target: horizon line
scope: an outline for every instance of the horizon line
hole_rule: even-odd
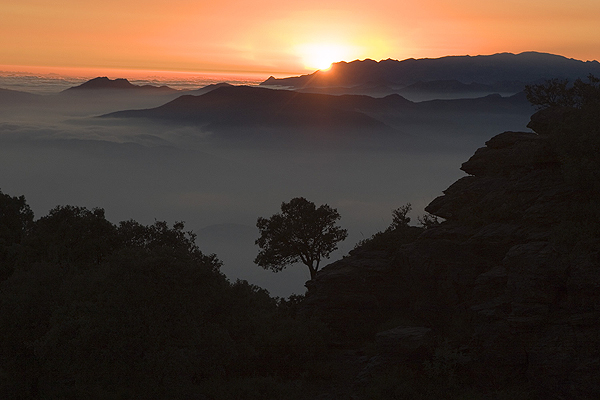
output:
[[[53,66],[10,64],[0,64],[0,74],[19,74],[52,75],[87,78],[106,76],[112,72],[114,77],[123,78],[122,73],[129,74],[128,78],[135,79],[134,74],[138,78],[156,75],[163,77],[170,75],[177,76],[208,76],[212,75],[236,77],[256,77],[263,76],[267,79],[272,76],[278,78],[307,75],[320,71],[330,70],[315,69],[300,71],[285,71],[277,72],[262,70],[229,69],[221,70],[202,70],[153,68],[123,67],[101,67]],[[533,53],[550,55],[583,62],[600,62],[596,60],[586,60],[540,51],[530,50],[517,53],[507,51],[488,54],[479,54],[475,55],[465,54],[455,54],[436,57],[425,57],[419,58],[409,57],[401,59],[389,57],[377,60],[369,57],[362,59],[358,58],[350,61],[342,60],[332,62],[332,66],[336,64],[370,61],[379,63],[388,60],[401,62],[408,60],[432,60],[451,57],[486,57],[505,54],[518,55]]]

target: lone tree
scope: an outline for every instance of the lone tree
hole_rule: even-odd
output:
[[[260,237],[255,242],[261,249],[254,262],[263,268],[278,272],[292,264],[301,262],[309,268],[311,279],[314,279],[319,269],[321,258],[327,258],[337,247],[337,243],[344,240],[347,236],[347,230],[335,225],[341,217],[337,211],[326,204],[317,208],[315,204],[304,198],[300,197],[291,199],[288,203],[283,202],[281,206],[281,213],[276,214],[269,218],[258,218],[257,225],[260,231]]]

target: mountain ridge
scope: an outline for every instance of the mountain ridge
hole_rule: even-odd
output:
[[[70,93],[78,91],[97,90],[131,90],[161,92],[176,92],[177,90],[164,85],[163,86],[145,85],[135,85],[129,82],[129,80],[122,78],[111,79],[107,77],[96,77],[81,84],[64,90],[62,93]]]
[[[200,96],[184,95],[159,107],[142,110],[128,110],[102,115],[105,118],[143,118],[204,126],[210,129],[242,128],[247,129],[268,129],[275,128],[331,130],[335,131],[368,129],[382,131],[389,133],[399,133],[385,123],[351,107],[339,107],[335,104],[345,99],[326,95],[306,94],[297,92],[245,86],[222,86]],[[397,96],[389,99],[391,101],[412,103]],[[371,101],[381,100],[366,97],[362,100]]]
[[[531,106],[522,93],[507,98],[496,94],[475,98],[424,101],[416,103],[396,94],[380,97],[372,97],[364,95],[339,95],[308,93],[259,87],[237,86],[224,86],[199,96],[184,95],[158,107],[139,110],[125,110],[102,115],[101,118],[143,119],[172,124],[191,125],[215,134],[213,139],[237,129],[237,134],[228,137],[250,137],[243,132],[266,133],[279,137],[292,133],[296,138],[310,132],[333,133],[333,137],[352,137],[366,139],[373,133],[385,135],[389,138],[417,138],[424,130],[432,132],[460,126],[465,116],[473,117],[472,123],[476,121],[505,125],[516,118],[526,123],[531,112]],[[464,134],[474,129],[461,127]]]
[[[551,78],[563,78],[574,79],[578,77],[583,78],[590,74],[600,74],[600,63],[596,61],[582,61],[548,53],[530,52],[516,53],[500,53],[489,55],[467,56],[449,56],[437,58],[407,59],[401,61],[389,59],[378,61],[370,59],[334,63],[328,71],[316,71],[312,74],[278,79],[271,76],[260,85],[284,86],[296,89],[326,87],[352,87],[369,83],[390,86],[397,86],[396,89],[414,84],[420,81],[433,81],[456,80],[465,84],[475,83],[491,85],[504,81],[518,81],[526,84],[539,82]]]
[[[0,103],[4,106],[17,106],[34,102],[38,102],[42,97],[39,95],[23,91],[8,89],[0,88]]]

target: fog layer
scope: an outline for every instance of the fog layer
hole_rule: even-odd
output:
[[[224,263],[223,272],[231,279],[246,279],[267,289],[274,295],[281,296],[304,292],[303,284],[310,276],[304,266],[294,266],[278,274],[263,270],[252,263],[258,250],[253,241],[259,236],[254,224],[259,216],[267,217],[279,211],[280,203],[301,195],[318,204],[328,203],[342,214],[341,224],[350,234],[333,257],[340,258],[353,248],[356,242],[386,228],[391,221],[391,211],[409,201],[413,206],[414,221],[426,205],[463,174],[458,167],[490,137],[505,130],[523,130],[528,120],[529,110],[513,108],[492,113],[489,109],[443,104],[422,105],[422,112],[387,115],[383,122],[403,135],[395,136],[376,135],[358,142],[345,142],[344,135],[323,142],[322,133],[296,132],[287,140],[284,132],[272,132],[267,136],[237,128],[230,140],[219,140],[228,132],[211,130],[201,125],[160,122],[144,119],[96,118],[102,114],[128,109],[156,107],[173,99],[172,95],[126,95],[122,93],[54,94],[17,101],[13,93],[0,93],[0,190],[11,195],[24,195],[38,218],[58,204],[105,208],[107,219],[116,222],[132,218],[147,225],[155,220],[185,221],[187,228],[198,233],[199,247],[206,253],[215,252]],[[377,139],[374,147],[364,144]]]

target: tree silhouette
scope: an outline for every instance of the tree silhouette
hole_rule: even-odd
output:
[[[22,243],[24,238],[31,228],[33,224],[34,214],[26,202],[24,196],[14,197],[4,194],[0,189],[0,282],[7,278],[12,274],[18,255],[23,252]]]
[[[31,243],[38,253],[39,259],[46,262],[65,264],[81,267],[99,263],[117,247],[116,227],[106,219],[104,209],[100,208],[89,209],[82,207],[66,205],[68,206],[58,206],[50,210],[48,214],[35,222]]]
[[[526,85],[525,90],[527,98],[531,104],[541,109],[555,107],[571,107],[581,109],[591,105],[592,106],[597,105],[600,101],[600,79],[591,74],[587,78],[587,83],[578,77],[570,86],[568,79],[550,79],[541,84],[531,85]]]
[[[301,262],[309,268],[311,279],[314,279],[319,269],[321,258],[327,258],[337,247],[337,243],[347,238],[347,230],[335,225],[341,217],[337,211],[326,204],[317,208],[315,204],[304,198],[300,197],[291,199],[288,203],[283,202],[281,206],[281,213],[276,214],[269,218],[258,218],[257,225],[260,231],[260,237],[255,242],[261,249],[254,262],[263,268],[278,272],[294,263]]]

